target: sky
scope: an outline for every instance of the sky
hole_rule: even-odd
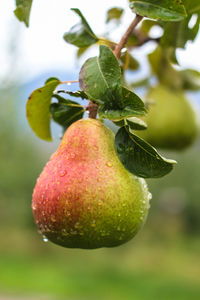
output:
[[[75,57],[75,47],[64,42],[63,37],[64,32],[68,31],[73,25],[79,21],[78,17],[74,12],[70,11],[71,7],[80,9],[86,18],[96,34],[101,36],[105,31],[105,13],[109,7],[118,6],[128,8],[128,0],[103,0],[99,1],[85,0],[86,1],[77,0],[70,1],[64,0],[33,0],[33,5],[30,20],[30,27],[26,28],[24,24],[17,21],[13,13],[15,6],[15,0],[0,1],[0,24],[1,28],[0,35],[0,79],[7,74],[12,74],[12,70],[18,69],[18,76],[21,76],[23,81],[28,81],[42,73],[46,72],[50,72],[54,70],[78,70],[82,62],[81,60],[78,66]],[[178,50],[178,57],[180,64],[184,67],[192,67],[197,68],[200,72],[200,61],[199,57],[200,41],[200,34],[194,44],[188,43],[186,50]],[[123,25],[113,33],[113,37],[116,42],[118,41],[133,17],[131,10],[127,9],[123,19]],[[17,43],[17,59],[11,60],[11,55],[8,49],[8,44],[10,36],[14,36]],[[133,55],[141,61],[141,54],[149,51],[154,45],[149,44],[142,49],[134,51]],[[98,52],[97,48],[88,52],[87,56],[95,56]],[[144,64],[144,73],[145,71],[145,62]],[[70,78],[65,79],[70,81]]]

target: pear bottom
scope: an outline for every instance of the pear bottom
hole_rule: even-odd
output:
[[[35,220],[40,232],[49,240],[56,244],[70,248],[75,248],[92,249],[104,247],[112,247],[120,245],[130,240],[138,231],[144,223],[148,213],[150,196],[145,180],[132,175],[124,167],[120,161],[115,150],[113,133],[98,120],[88,119],[83,119],[74,123],[68,128],[58,149],[52,156],[37,181],[33,195],[32,207]]]

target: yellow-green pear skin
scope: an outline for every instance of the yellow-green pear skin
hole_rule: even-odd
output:
[[[67,130],[57,151],[54,153],[42,172],[37,181],[33,194],[32,207],[35,221],[40,231],[48,240],[65,247],[90,249],[104,247],[111,247],[120,245],[128,241],[136,234],[143,224],[146,218],[148,212],[150,196],[144,179],[138,178],[129,173],[124,167],[118,157],[114,145],[114,136],[111,130],[104,126],[99,120],[89,119],[82,119],[72,124]]]
[[[154,146],[159,148],[175,150],[180,150],[186,148],[192,144],[196,138],[198,133],[197,117],[191,105],[184,95],[183,92],[171,90],[164,86],[159,85],[153,88],[149,91],[147,97],[147,101],[149,101],[149,110],[147,114],[143,119],[147,124],[148,126],[147,130],[137,132],[138,135]]]

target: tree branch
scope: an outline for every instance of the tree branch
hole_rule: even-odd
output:
[[[113,52],[115,55],[117,59],[119,59],[121,54],[121,51],[127,42],[128,38],[132,32],[133,30],[142,19],[144,17],[137,15],[136,16],[132,23],[131,23],[126,31],[122,37],[119,43],[115,48],[115,50]]]

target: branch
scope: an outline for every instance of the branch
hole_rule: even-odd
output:
[[[137,25],[142,19],[144,17],[137,15],[136,16],[132,23],[131,23],[126,31],[122,37],[118,45],[116,46],[114,51],[113,52],[115,55],[117,59],[119,59],[121,54],[121,51],[126,44],[128,39],[128,38],[134,29]]]

